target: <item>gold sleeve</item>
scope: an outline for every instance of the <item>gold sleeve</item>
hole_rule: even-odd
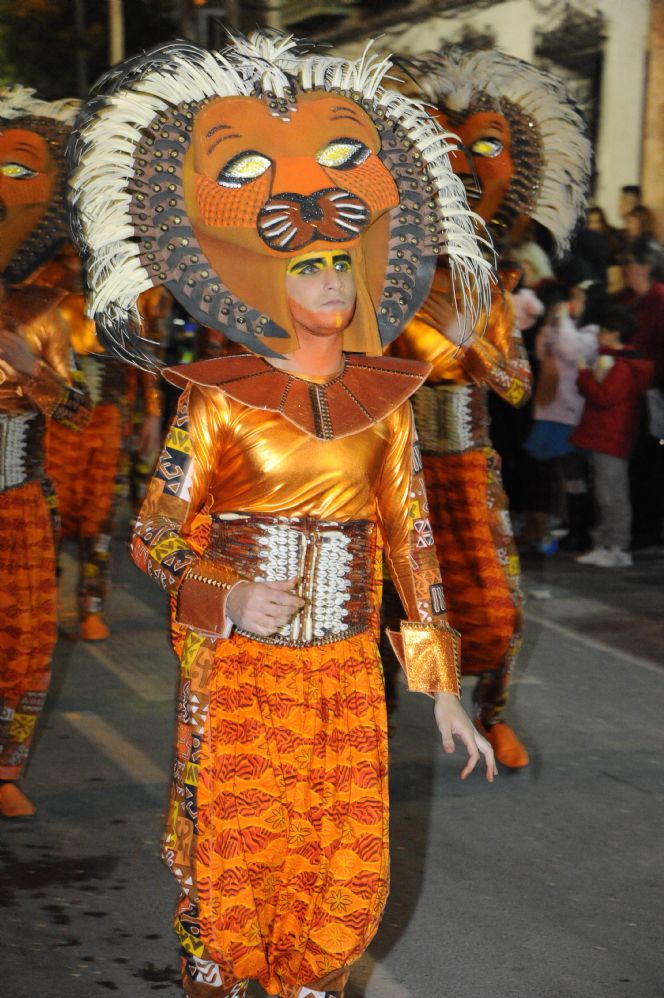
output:
[[[205,504],[215,460],[223,443],[224,418],[228,409],[227,401],[220,391],[187,388],[183,393],[138,517],[132,539],[132,557],[138,567],[176,599],[176,621],[216,637],[222,636],[226,627],[225,604],[229,589],[241,578],[230,569],[209,561],[188,537],[193,521]]]
[[[513,306],[509,295],[501,296],[494,295],[491,314],[485,335],[474,339],[468,347],[461,350],[461,362],[468,375],[475,383],[489,387],[508,403],[516,407],[523,405],[528,401],[532,388],[532,375],[520,333],[515,327]]]
[[[431,365],[432,370],[428,380],[436,382],[443,380],[458,381],[463,375],[460,359],[460,348],[426,320],[418,314],[410,322],[390,348],[390,353],[395,356],[423,361]]]
[[[470,381],[490,388],[515,407],[525,404],[530,396],[532,388],[532,375],[520,333],[515,327],[513,306],[509,295],[493,292],[491,313],[485,333],[466,346],[458,346],[419,314],[414,318],[393,345],[390,352],[398,356],[409,357],[429,363],[432,368],[428,381],[462,383]]]
[[[58,308],[54,306],[39,321],[39,340],[41,344],[41,356],[37,371],[23,386],[23,390],[33,404],[49,417],[74,429],[82,429],[90,419],[92,404],[82,374],[77,368],[69,341],[69,330]]]
[[[381,476],[377,499],[379,523],[384,540],[388,567],[408,617],[402,624],[398,635],[391,634],[390,639],[405,671],[410,689],[422,692],[451,692],[460,697],[459,662],[460,635],[450,627],[445,610],[444,591],[431,528],[428,518],[428,508],[420,453],[418,448],[410,403],[406,403],[391,417],[392,435]]]

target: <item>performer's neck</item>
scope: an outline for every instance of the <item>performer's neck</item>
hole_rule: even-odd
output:
[[[306,375],[320,376],[335,375],[342,369],[343,363],[343,331],[326,335],[320,335],[298,325],[296,331],[299,345],[298,349],[281,358],[269,358],[270,363],[279,369]]]

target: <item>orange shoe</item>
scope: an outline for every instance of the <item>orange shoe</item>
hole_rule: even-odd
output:
[[[6,818],[22,818],[34,816],[36,808],[13,781],[0,783],[0,816]]]
[[[477,720],[474,726],[485,736],[492,746],[497,762],[508,768],[517,769],[526,767],[530,763],[529,755],[525,747],[511,727],[504,722],[498,722],[487,729]]]
[[[99,614],[92,613],[86,615],[82,620],[79,632],[79,638],[85,641],[98,641],[107,639],[110,635],[110,631],[103,619]]]

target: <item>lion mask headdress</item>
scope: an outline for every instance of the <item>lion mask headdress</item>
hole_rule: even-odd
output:
[[[439,255],[446,253],[469,327],[485,312],[492,272],[478,245],[477,220],[468,209],[463,186],[449,166],[450,139],[431,118],[423,104],[382,86],[391,63],[368,52],[357,61],[303,51],[290,36],[259,32],[247,39],[236,35],[222,52],[208,52],[185,42],[172,43],[127,62],[103,79],[80,117],[70,145],[75,233],[86,264],[91,313],[107,346],[130,361],[149,366],[152,359],[143,348],[136,298],[151,285],[165,284],[192,317],[265,357],[287,353],[298,347],[284,289],[287,264],[299,253],[340,247],[350,255],[358,292],[355,316],[344,334],[344,350],[377,354],[395,338],[426,297]]]
[[[445,125],[459,133],[474,163],[479,189],[469,195],[472,206],[484,217],[494,238],[500,243],[519,215],[525,215],[542,224],[552,235],[559,251],[564,251],[585,203],[591,171],[592,151],[582,113],[562,82],[550,74],[512,56],[496,51],[467,52],[454,47],[438,52],[431,52],[409,62],[422,92],[439,108]]]
[[[7,283],[19,283],[51,257],[58,246],[69,238],[66,202],[66,144],[79,104],[68,100],[46,102],[35,98],[33,90],[18,85],[0,87],[0,274]]]

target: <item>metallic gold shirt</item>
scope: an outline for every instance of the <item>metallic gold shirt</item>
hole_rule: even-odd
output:
[[[0,307],[1,323],[24,340],[30,349],[40,361],[37,373],[26,382],[8,363],[0,361],[0,412],[11,415],[39,412],[77,427],[85,424],[89,417],[89,399],[81,382],[76,380],[67,325],[58,307],[63,293],[53,289],[30,285],[23,288],[12,289]]]
[[[134,539],[134,558],[141,567],[175,595],[191,570],[215,580],[215,568],[187,541],[198,514],[256,513],[331,521],[370,520],[379,526],[389,566],[410,620],[418,629],[402,632],[407,655],[409,642],[417,641],[418,655],[406,667],[413,689],[452,690],[450,675],[454,675],[453,640],[441,651],[447,634],[443,590],[429,521],[419,452],[415,440],[410,404],[406,402],[360,432],[329,441],[314,437],[279,414],[255,408],[231,398],[218,388],[193,386],[185,391],[139,519]],[[432,629],[428,655],[422,651],[422,625]],[[217,573],[217,584],[233,582],[232,574],[224,579]]]
[[[523,348],[521,336],[514,324],[513,308],[509,296],[494,292],[491,314],[483,337],[477,337],[466,347],[459,347],[421,316],[416,316],[392,346],[394,355],[426,361],[432,365],[432,371],[428,379],[429,383],[477,384],[492,389],[506,401],[515,406],[523,405],[529,398],[532,386],[532,377],[529,364]]]

